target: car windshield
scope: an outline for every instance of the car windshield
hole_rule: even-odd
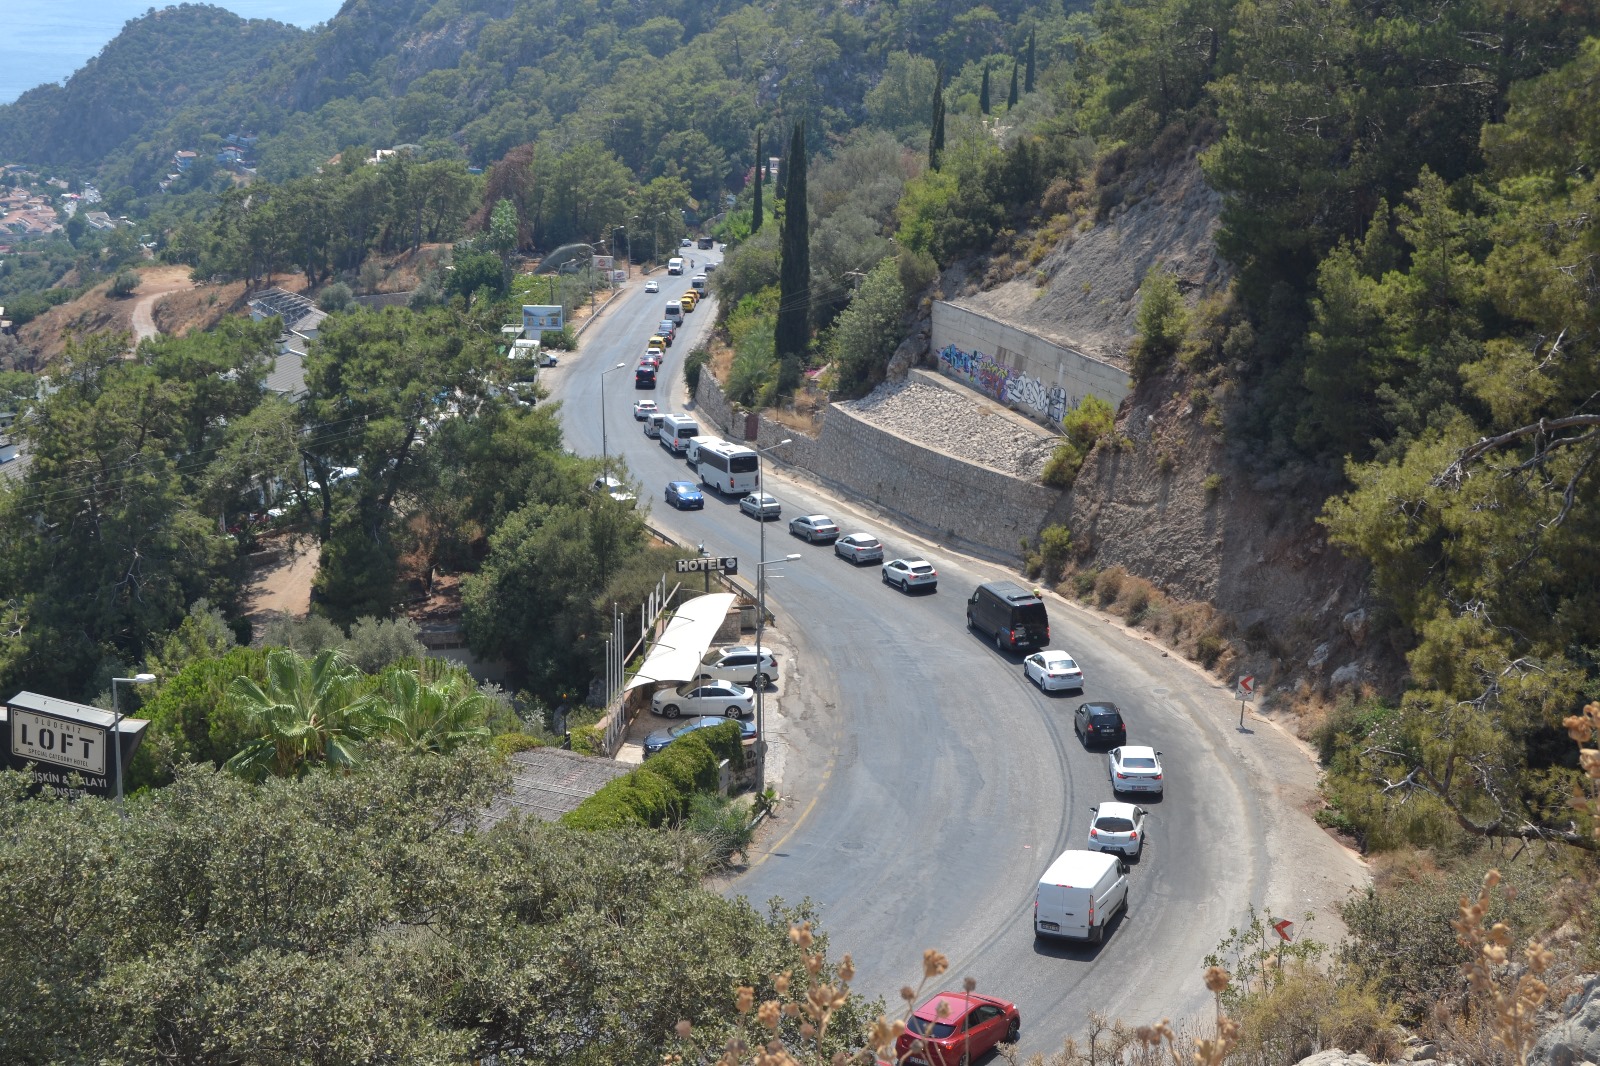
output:
[[[706,723],[700,719],[695,720],[675,728],[669,731],[669,735],[675,738],[680,737],[701,728],[705,727]]]
[[[907,1021],[907,1029],[914,1033],[936,1039],[946,1038],[954,1034],[956,1027],[955,1023],[933,1020],[926,1020],[914,1015]]]
[[[1134,827],[1131,819],[1118,816],[1099,817],[1094,825],[1097,830],[1105,832],[1124,833],[1132,831]]]
[[[1157,765],[1153,758],[1143,757],[1131,757],[1123,759],[1123,766],[1126,768],[1145,768],[1152,769]]]

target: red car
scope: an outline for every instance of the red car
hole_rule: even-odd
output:
[[[998,998],[975,993],[941,993],[919,1006],[907,1022],[908,1028],[897,1041],[896,1056],[900,1062],[920,1066],[964,1066],[977,1060],[1001,1042],[1016,1042],[1020,1028],[1020,1015],[1015,1004]],[[945,1012],[940,1015],[941,1003]]]

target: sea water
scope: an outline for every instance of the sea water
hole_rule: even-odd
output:
[[[120,33],[126,22],[169,4],[147,0],[3,0],[0,4],[0,104],[12,102],[25,91],[44,83],[65,81]],[[307,28],[334,17],[344,0],[209,0],[241,17],[271,19]]]

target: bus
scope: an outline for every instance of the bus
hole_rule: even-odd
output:
[[[685,453],[685,459],[690,466],[698,466],[699,460],[699,449],[708,446],[725,444],[726,442],[720,438],[707,435],[697,435],[689,440]]]
[[[702,484],[724,494],[741,495],[756,491],[759,457],[753,449],[725,441],[714,444],[707,442],[697,448],[698,468]]]

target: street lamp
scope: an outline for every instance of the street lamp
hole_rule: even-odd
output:
[[[600,376],[600,395],[602,434],[603,474],[609,474],[609,467],[606,429],[607,425],[605,399],[605,377],[610,373],[625,367],[626,362],[619,362],[614,366],[602,372]]]
[[[115,800],[119,813],[125,818],[126,814],[123,804],[123,778],[121,760],[120,725],[123,717],[121,712],[117,686],[121,684],[138,685],[150,684],[157,680],[156,675],[149,673],[139,673],[131,678],[114,677],[111,682],[112,688],[114,720],[112,730],[115,782]]]
[[[756,643],[757,671],[762,668],[763,659],[762,640],[766,618],[765,597],[765,533],[767,522],[764,507],[764,486],[762,470],[762,457],[767,452],[791,443],[793,438],[786,438],[764,449],[757,449],[756,490],[757,504],[760,521],[757,574],[758,613]],[[756,690],[756,714],[757,734],[762,744],[766,743],[762,686]],[[764,749],[757,766],[756,791],[759,796],[765,791],[765,753]],[[799,556],[789,556],[784,560],[771,560],[775,562],[792,560]]]

